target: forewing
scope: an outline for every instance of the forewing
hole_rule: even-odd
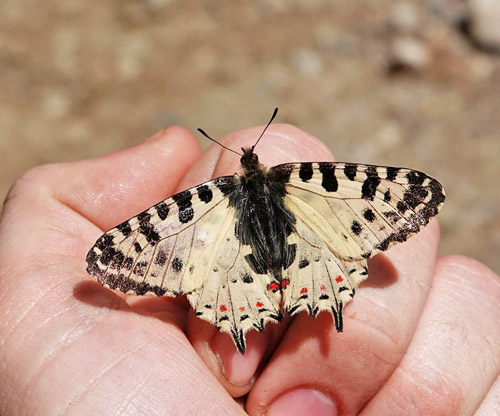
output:
[[[213,180],[177,194],[155,205],[136,216],[111,229],[99,238],[87,255],[87,271],[98,281],[106,287],[119,290],[128,294],[144,295],[144,294],[176,296],[193,291],[203,285],[207,268],[215,254],[213,249],[219,228],[228,214],[228,200],[220,190],[232,186],[235,180],[231,175]]]
[[[422,226],[426,225],[431,217],[437,214],[445,199],[443,188],[438,181],[421,172],[403,168],[385,167],[367,165],[323,162],[280,165],[272,169],[289,170],[290,174],[285,202],[295,215],[301,217],[337,257],[348,259],[370,258],[396,243],[406,241],[408,237],[418,232]]]

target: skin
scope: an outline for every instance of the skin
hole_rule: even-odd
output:
[[[182,414],[231,415],[244,414],[242,403],[249,415],[353,414],[370,415],[485,415],[500,414],[500,278],[485,266],[469,258],[457,256],[438,257],[439,229],[435,220],[408,241],[369,261],[369,279],[360,286],[353,301],[344,310],[344,333],[337,333],[328,312],[313,318],[303,313],[278,325],[268,325],[263,333],[248,332],[246,355],[237,353],[228,335],[218,333],[212,325],[196,318],[185,299],[130,297],[100,287],[85,271],[85,255],[102,232],[174,193],[220,175],[231,174],[239,170],[238,157],[214,145],[202,154],[195,137],[182,127],[170,127],[135,147],[97,158],[72,163],[43,166],[28,171],[10,189],[0,222],[0,412],[3,416],[29,414],[122,414],[139,415]],[[262,163],[269,166],[283,162],[334,160],[322,142],[289,125],[274,124],[256,149]],[[235,149],[252,144],[261,132],[261,126],[227,135],[222,142]]]

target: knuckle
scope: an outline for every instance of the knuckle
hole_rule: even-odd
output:
[[[47,191],[57,165],[52,164],[50,165],[42,165],[31,168],[18,177],[11,186],[5,199],[4,205],[6,206],[14,200],[22,199],[32,195]]]

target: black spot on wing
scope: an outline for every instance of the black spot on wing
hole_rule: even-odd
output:
[[[115,227],[126,237],[131,234],[132,230],[129,221],[127,220]]]
[[[148,222],[150,220],[151,216],[147,211],[144,211],[137,215],[137,219],[139,222],[140,223]]]
[[[142,249],[141,245],[137,242],[134,243],[134,248],[136,252],[137,253],[141,253]]]
[[[400,168],[394,167],[387,167],[386,170],[386,178],[389,180],[394,181],[396,178],[400,170]]]
[[[179,212],[178,213],[180,223],[186,223],[192,220],[194,216],[194,212],[192,206],[192,194],[187,190],[174,195],[172,198],[176,203],[178,207]]]
[[[362,229],[361,225],[358,221],[354,220],[352,223],[351,228],[352,231],[355,235],[359,235],[361,233]]]
[[[113,256],[112,259],[110,266],[116,269],[120,267],[122,264],[125,258],[125,257],[122,251],[118,250],[113,250],[115,251]]]
[[[136,264],[133,271],[136,274],[140,276],[144,276],[145,272],[146,273],[149,263],[145,261],[143,261],[136,263]]]
[[[245,273],[244,275],[243,273],[242,280],[243,282],[248,284],[253,283],[253,279],[251,275],[247,273]]]
[[[179,211],[179,221],[182,223],[186,223],[190,222],[193,218],[194,216],[194,212],[192,206],[181,211]]]
[[[420,199],[414,194],[409,191],[406,191],[403,196],[403,201],[409,208],[414,209],[420,204]]]
[[[412,193],[414,195],[421,200],[425,199],[427,196],[429,192],[426,188],[420,185],[412,185],[408,188],[408,192]]]
[[[444,201],[445,197],[441,184],[435,179],[431,179],[429,183],[428,188],[432,194],[431,199],[427,202],[425,207],[419,212],[419,216],[420,215],[427,219],[434,216],[438,213],[439,208]]]
[[[177,257],[173,259],[171,265],[173,270],[178,273],[179,272],[182,270],[183,264],[182,260]]]
[[[103,276],[104,272],[99,266],[97,263],[98,256],[91,250],[87,255],[87,269],[86,269],[88,273],[96,277]]]
[[[166,251],[160,249],[157,254],[155,260],[155,264],[162,266],[164,266],[165,265],[168,258],[167,252],[164,252]]]
[[[418,171],[409,171],[406,175],[406,179],[407,179],[409,184],[414,185],[422,185],[427,176],[423,173]]]
[[[391,195],[390,190],[387,190],[384,194],[384,199],[383,197],[384,202],[390,202],[391,200]]]
[[[313,174],[313,172],[312,163],[306,162],[308,163],[301,163],[299,171],[299,177],[303,182],[307,182],[308,181],[312,178]]]
[[[396,203],[396,207],[397,211],[401,214],[403,214],[407,211],[408,207],[403,201],[398,201],[397,205]]]
[[[155,208],[159,217],[161,220],[165,220],[166,219],[168,215],[169,209],[166,203],[164,201],[155,205]]]
[[[386,211],[382,213],[388,220],[391,224],[395,224],[400,218],[400,216],[394,211]]]
[[[198,198],[202,201],[206,203],[210,202],[211,201],[213,197],[213,193],[211,189],[206,185],[201,185],[197,187],[198,194]]]
[[[298,264],[299,269],[302,269],[308,266],[311,263],[306,259],[301,259]]]
[[[150,222],[151,216],[148,212],[144,212],[140,214],[137,217],[139,221],[139,230],[141,234],[145,237],[147,241],[151,243],[155,243],[159,241],[160,237],[154,226]]]
[[[407,240],[410,235],[417,232],[419,228],[411,225],[407,225],[409,226],[403,227],[392,233],[385,239],[380,243],[375,246],[375,248],[384,251],[388,249],[392,242],[403,242]]]
[[[123,267],[128,270],[131,270],[134,262],[134,258],[130,257],[126,257],[123,263]]]
[[[367,177],[363,183],[361,193],[361,197],[368,200],[373,200],[376,192],[376,190],[381,181],[379,177],[375,167],[369,166],[366,170]]]
[[[101,250],[112,245],[113,245],[113,238],[112,236],[108,234],[104,234],[96,241],[95,246]]]
[[[363,211],[363,217],[370,223],[374,221],[376,217],[375,216],[374,211],[368,208]]]
[[[103,265],[108,266],[116,253],[116,250],[111,246],[104,248],[100,256],[100,261]]]
[[[95,252],[93,248],[87,253],[86,260],[87,264],[90,265],[95,264],[99,258],[98,254]]]
[[[319,162],[319,169],[322,174],[322,185],[325,190],[329,192],[336,192],[338,188],[338,183],[337,179],[335,175],[335,169],[333,164],[328,162]]]
[[[353,182],[356,176],[357,170],[358,167],[357,164],[347,163],[344,168],[344,173],[347,178]]]

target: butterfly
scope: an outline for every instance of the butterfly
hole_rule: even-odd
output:
[[[268,322],[279,322],[283,314],[292,316],[304,311],[315,317],[321,311],[331,311],[337,331],[343,330],[343,308],[352,298],[358,285],[368,277],[367,260],[414,235],[439,211],[445,199],[443,188],[438,181],[421,172],[405,168],[334,162],[285,163],[269,168],[261,164],[255,151],[256,146],[277,113],[277,109],[256,143],[251,147],[242,149],[242,154],[221,146],[240,155],[241,170],[239,174],[219,177],[174,195],[114,227],[101,236],[87,254],[87,272],[104,286],[127,294],[177,297],[185,294],[197,316],[214,324],[217,329],[231,336],[238,351],[243,354],[246,348],[245,333],[253,328],[261,332]]]

